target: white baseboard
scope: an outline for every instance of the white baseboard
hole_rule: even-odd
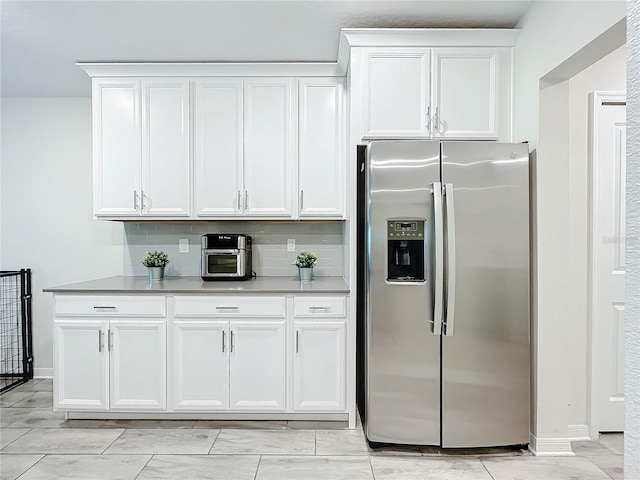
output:
[[[567,433],[568,437],[571,441],[587,441],[591,440],[590,433],[590,429],[588,425],[584,424],[577,424],[573,425],[568,425],[567,429]]]
[[[43,378],[53,378],[53,368],[34,368],[34,378],[42,379]]]
[[[571,443],[569,438],[537,438],[532,432],[530,435],[530,441],[529,450],[536,456],[576,456],[572,450]]]

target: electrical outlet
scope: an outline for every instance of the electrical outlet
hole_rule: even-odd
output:
[[[295,252],[295,239],[288,239],[287,242],[287,252]]]
[[[183,253],[184,254],[189,253],[189,239],[179,239],[179,253]]]

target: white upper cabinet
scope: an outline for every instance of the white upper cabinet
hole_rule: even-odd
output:
[[[362,138],[428,138],[510,140],[511,77],[510,48],[475,47],[428,48],[424,47],[372,47],[363,49],[362,122]]]
[[[141,130],[140,107],[140,81],[132,79],[93,79],[93,103],[92,107],[93,123],[94,215],[99,216],[135,216],[140,214],[138,195],[140,194],[141,171]]]
[[[143,129],[142,158],[143,172],[141,209],[143,215],[166,216],[188,216],[190,212],[191,191],[190,186],[191,178],[189,136],[190,114],[189,82],[177,80],[143,80],[143,89],[142,102],[143,110],[142,125]]]
[[[195,153],[194,157],[195,171],[195,215],[200,216],[225,216],[242,214],[243,208],[243,79],[225,78],[212,78],[195,82]]]
[[[191,200],[190,116],[189,82],[175,79],[131,80],[96,79],[93,83],[94,213],[98,217],[111,217],[122,218],[146,216],[169,217],[189,217]]]
[[[298,213],[300,217],[342,217],[344,209],[345,172],[344,163],[344,155],[343,88],[341,79],[308,78],[299,80],[298,117],[298,172],[299,184]]]
[[[494,48],[477,48],[471,49],[449,48],[433,49],[433,62],[432,100],[433,116],[432,133],[434,138],[475,138],[498,139],[497,120],[499,77],[498,78],[499,50]]]
[[[294,183],[296,140],[295,132],[294,83],[290,78],[252,78],[244,81],[244,185],[243,206],[246,214],[252,216],[277,216],[290,217],[293,211],[292,204],[292,187]]]
[[[396,138],[429,136],[429,80],[430,50],[423,48],[369,48],[365,54],[365,73],[363,121],[364,137],[381,137]]]

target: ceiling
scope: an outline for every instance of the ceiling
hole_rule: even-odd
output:
[[[27,97],[90,96],[91,81],[75,62],[132,61],[336,61],[340,29],[362,27],[464,27],[513,28],[531,5],[532,1],[465,1],[451,0],[441,1],[297,0],[279,1],[263,0],[157,1],[153,0],[83,1],[26,1],[1,0],[0,5],[0,49],[1,65],[0,88],[2,97]]]

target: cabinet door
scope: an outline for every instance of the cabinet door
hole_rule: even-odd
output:
[[[295,322],[294,392],[294,410],[345,410],[345,322]]]
[[[190,185],[191,179],[189,127],[190,118],[189,81],[153,79],[143,81],[143,154],[142,211],[144,215],[165,216],[188,216],[190,212]]]
[[[299,216],[322,216],[341,217],[343,213],[345,168],[344,159],[342,100],[342,82],[337,79],[300,79],[299,84],[299,145],[298,149],[299,195]]]
[[[494,48],[450,48],[446,49],[433,49],[433,84],[432,88],[433,126],[433,137],[438,138],[446,138],[471,139],[475,138],[494,139],[498,137],[497,115],[498,95],[498,69],[499,50]]]
[[[92,111],[93,119],[93,178],[94,215],[99,216],[138,216],[140,212],[141,138],[140,107],[140,84],[139,80],[123,79],[93,79]]]
[[[215,216],[236,215],[242,213],[243,197],[242,171],[243,159],[243,83],[241,79],[225,78],[196,81],[195,120],[195,212],[197,216]]]
[[[283,411],[285,407],[285,322],[272,322],[260,321],[254,322],[230,321],[230,406],[231,410],[274,410]]]
[[[91,321],[62,321],[56,320],[54,325],[55,339],[54,408],[68,410],[108,410],[108,392],[109,358],[107,350],[107,342],[108,322],[99,320]]]
[[[429,49],[423,48],[367,48],[364,55],[364,83],[363,137],[403,138],[430,137],[428,108],[429,84]]]
[[[111,320],[110,325],[110,348],[111,352],[110,379],[110,404],[112,410],[158,410],[165,409],[166,401],[166,329],[164,320],[148,320],[144,321],[122,320]]]
[[[229,337],[227,321],[175,321],[172,331],[173,335],[173,358],[170,364],[173,371],[172,391],[173,405],[174,410],[228,410],[229,384],[228,345]]]
[[[295,191],[294,182],[296,138],[293,128],[295,117],[293,90],[293,81],[288,79],[274,78],[270,79],[251,79],[245,81],[244,98],[244,181],[245,185],[244,206],[245,214],[253,216],[291,216],[292,212],[291,192]]]

